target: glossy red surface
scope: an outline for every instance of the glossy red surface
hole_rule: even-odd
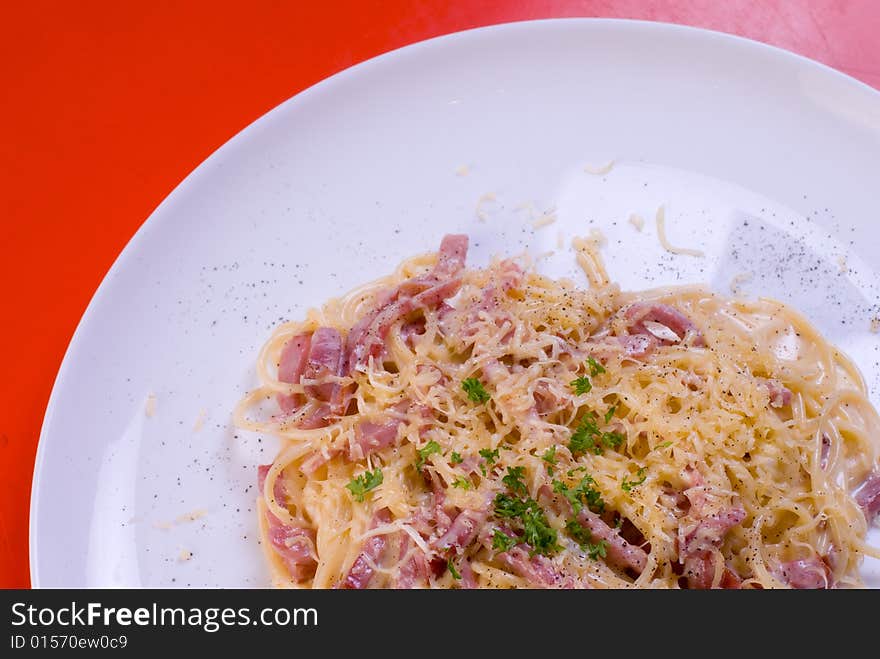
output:
[[[4,302],[0,396],[0,587],[28,587],[28,515],[33,463],[43,416],[54,379],[69,340],[96,287],[126,242],[167,194],[208,155],[253,120],[302,89],[346,67],[386,51],[438,35],[496,23],[539,18],[577,16],[633,18],[679,23],[728,32],[776,45],[821,61],[880,89],[880,2],[869,0],[660,1],[656,0],[525,0],[521,1],[373,0],[322,2],[230,2],[223,0],[166,3],[89,0],[62,3],[43,0],[7,4],[0,27],[0,126],[0,225],[2,229],[0,268]]]

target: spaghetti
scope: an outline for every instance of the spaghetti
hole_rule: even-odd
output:
[[[858,572],[864,556],[880,556],[864,539],[880,504],[880,423],[857,368],[794,310],[774,300],[728,300],[700,287],[667,288],[638,293],[624,292],[609,280],[591,240],[576,241],[578,257],[593,283],[587,290],[525,270],[513,259],[496,259],[485,269],[465,268],[466,236],[446,236],[438,253],[409,258],[391,275],[308,312],[305,321],[281,324],[263,348],[257,365],[261,383],[235,410],[239,427],[279,436],[282,446],[273,463],[260,468],[258,509],[262,541],[276,586],[322,588],[556,588],[817,588],[862,586]]]

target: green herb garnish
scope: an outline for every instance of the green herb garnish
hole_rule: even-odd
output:
[[[469,399],[470,400],[475,403],[485,403],[490,399],[490,395],[485,389],[479,379],[475,378],[467,378],[462,381],[462,388],[466,393]]]
[[[573,454],[589,452],[599,455],[603,453],[603,447],[616,448],[625,441],[625,435],[612,431],[601,431],[597,425],[595,412],[591,412],[582,418],[571,436],[568,447]]]
[[[351,492],[356,501],[363,502],[366,493],[380,485],[383,481],[383,476],[381,469],[377,468],[374,472],[367,471],[363,474],[351,480],[346,486]]]
[[[494,511],[495,515],[512,521],[517,520],[521,524],[523,533],[523,541],[532,547],[531,554],[549,555],[560,549],[557,532],[549,523],[543,510],[535,500],[529,497],[522,499],[512,495],[498,492],[494,501]],[[524,467],[508,468],[508,474],[502,480],[509,488],[526,493],[526,487],[521,479],[524,474]],[[493,538],[493,546],[507,546],[508,541],[499,537],[499,531]]]
[[[596,454],[601,454],[602,450],[597,441],[601,433],[594,419],[590,414],[582,418],[576,429],[572,434],[568,447],[572,454],[584,453],[590,451]]]
[[[553,480],[552,483],[554,492],[563,496],[571,505],[576,515],[582,509],[583,505],[587,505],[590,509],[596,512],[603,512],[605,508],[605,504],[601,497],[601,493],[593,487],[595,480],[587,473],[576,486],[570,487],[558,480]]]
[[[453,487],[462,489],[469,490],[473,488],[473,484],[471,480],[465,477],[461,476],[455,479],[452,484]]]
[[[605,373],[606,369],[590,355],[587,360],[591,376],[595,377],[601,373]]]
[[[547,463],[547,467],[546,467],[548,475],[553,475],[554,471],[554,467],[557,463],[556,452],[556,445],[550,446],[550,448],[546,450],[542,456],[542,460]]]
[[[571,536],[589,556],[593,561],[600,557],[604,558],[606,555],[607,541],[601,540],[597,543],[592,543],[592,535],[589,529],[583,526],[576,520],[571,520],[566,523],[566,529]]]
[[[570,386],[574,389],[576,395],[582,395],[590,392],[592,388],[592,384],[589,378],[585,376],[580,376],[570,382]]]
[[[617,448],[625,439],[624,435],[617,432],[610,431],[606,432],[603,432],[601,436],[601,443],[610,448]]]
[[[513,492],[519,492],[524,495],[528,495],[528,490],[526,485],[522,480],[525,473],[525,468],[521,466],[519,467],[508,467],[507,474],[502,478],[502,482]]]
[[[486,476],[486,465],[492,465],[499,456],[499,449],[492,450],[488,449],[480,449],[478,453],[485,460],[485,464],[480,464],[480,469],[483,475]]]
[[[616,411],[616,406],[613,406],[609,408],[604,417],[605,423],[608,424],[612,418],[613,418]]]
[[[499,456],[499,449],[492,450],[488,449],[479,449],[479,455],[485,459],[488,464],[492,465]]]
[[[638,470],[636,475],[639,480],[630,481],[629,482],[625,476],[622,482],[621,486],[623,490],[629,492],[635,487],[645,482],[647,476],[646,475],[647,468],[643,467]]]
[[[435,441],[431,440],[422,448],[417,450],[418,456],[416,463],[416,467],[420,472],[429,456],[435,453],[440,453],[442,450],[439,444]]]
[[[508,535],[500,530],[496,529],[493,536],[493,549],[502,552],[508,551],[517,543],[517,539]]]

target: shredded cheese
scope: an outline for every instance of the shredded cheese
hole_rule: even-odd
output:
[[[548,226],[557,221],[556,214],[546,213],[540,216],[532,221],[532,225],[533,229],[537,229],[542,228]]]
[[[745,273],[740,273],[733,277],[730,283],[730,290],[735,295],[739,295],[743,284],[753,280],[753,272],[743,272]]]
[[[195,521],[204,517],[207,513],[207,511],[203,509],[196,509],[196,510],[180,515],[175,521],[178,523],[185,523]]]
[[[197,432],[201,431],[204,426],[205,422],[207,418],[207,409],[201,409],[197,418],[193,426],[193,431]]]
[[[488,202],[496,202],[496,195],[490,191],[482,195],[478,200],[476,206],[476,217],[482,221],[486,221],[489,217],[488,212],[484,209],[484,205]]]
[[[632,213],[629,218],[629,222],[636,230],[640,232],[643,230],[645,223],[644,219],[639,215],[635,213]]]
[[[665,218],[665,209],[662,205],[657,209],[656,221],[658,236],[660,242],[664,249],[668,252],[679,255],[685,255],[699,257],[705,257],[704,252],[695,249],[676,247],[672,246],[669,242],[666,235]]]
[[[157,404],[157,399],[155,394],[151,393],[146,397],[144,412],[145,410],[145,415],[149,418],[153,417],[156,412]]]
[[[613,169],[615,162],[614,160],[610,160],[610,161],[603,165],[597,167],[589,165],[584,167],[584,171],[590,174],[595,175],[603,175],[609,173]]]
[[[418,288],[439,261],[433,254],[406,260],[391,274],[278,327],[261,351],[257,369],[261,384],[236,407],[235,424],[241,428],[279,437],[281,449],[265,471],[257,502],[262,545],[276,585],[288,587],[460,587],[466,579],[481,588],[534,587],[679,588],[682,580],[717,588],[729,570],[746,587],[790,587],[785,567],[823,559],[833,545],[835,586],[860,586],[859,566],[864,557],[880,555],[866,540],[867,523],[852,493],[878,466],[880,422],[856,367],[792,308],[771,300],[727,299],[696,285],[626,293],[610,281],[598,252],[603,236],[596,230],[571,242],[592,287],[583,290],[568,279],[552,280],[509,259],[495,259],[484,269],[460,269],[454,304],[419,309],[422,331],[411,336],[403,327],[413,316],[389,320],[380,357],[353,368],[345,413],[326,416],[324,425],[299,427],[302,410],[282,414],[256,405],[294,387],[278,380],[278,364],[292,337],[326,327],[345,337],[382,310],[387,321],[395,312],[392,293]],[[635,568],[618,563],[617,552],[598,553],[602,533],[638,559]],[[606,526],[585,527],[571,507],[575,502]],[[617,520],[640,538],[631,544],[610,525]],[[419,566],[450,564],[461,571],[461,582],[448,569],[440,574]],[[386,444],[377,431],[391,422],[395,431]],[[316,375],[310,388],[339,383]],[[305,413],[323,401],[303,401]]]

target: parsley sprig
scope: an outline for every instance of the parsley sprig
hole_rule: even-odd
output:
[[[528,495],[528,490],[523,480],[525,472],[525,468],[521,466],[517,467],[508,467],[507,474],[502,478],[502,482],[514,493],[518,492],[524,495]]]
[[[592,390],[592,384],[588,376],[580,376],[570,382],[570,385],[573,389],[576,395],[582,395],[588,393]]]
[[[591,356],[587,358],[587,366],[590,378],[586,375],[577,377],[569,383],[576,395],[582,395],[590,392],[593,387],[590,377],[594,378],[600,374],[606,372],[605,368]]]
[[[587,359],[589,369],[591,377],[595,377],[600,374],[606,372],[605,368],[590,355]]]
[[[532,554],[549,555],[559,550],[557,531],[549,523],[545,513],[538,503],[528,495],[528,491],[523,479],[525,471],[523,467],[508,467],[507,474],[501,479],[512,493],[497,493],[494,502],[494,512],[496,516],[506,519],[520,526],[522,533],[521,540],[530,546]],[[506,540],[500,536],[507,535],[499,531],[493,537],[493,547],[506,551],[518,541],[512,538]],[[522,499],[516,494],[523,494]]]
[[[365,501],[365,494],[369,491],[374,489],[383,483],[383,475],[381,469],[377,468],[374,472],[367,471],[359,476],[352,479],[346,486],[351,492],[356,501],[361,502]]]
[[[624,491],[629,492],[635,487],[644,483],[647,477],[646,473],[648,468],[642,467],[637,472],[636,476],[638,480],[629,481],[625,476],[623,479],[621,485],[621,487]]]
[[[541,457],[543,461],[547,463],[546,467],[548,475],[553,475],[554,471],[554,468],[557,463],[556,450],[556,445],[553,445],[545,451]]]
[[[597,543],[592,543],[592,535],[589,529],[583,526],[576,520],[572,519],[567,522],[565,527],[571,537],[576,541],[592,560],[605,557],[607,553],[607,541],[601,540]]]
[[[428,457],[435,453],[439,453],[443,450],[435,440],[431,440],[422,448],[417,450],[418,458],[417,456],[416,466],[417,470],[421,471]]]
[[[494,464],[496,459],[499,457],[499,449],[492,450],[488,449],[480,449],[478,453],[483,458],[485,462],[480,464],[480,469],[484,477],[487,473],[486,466],[490,466]]]
[[[452,487],[468,490],[472,489],[473,485],[472,481],[468,478],[463,476],[458,476],[452,483]]]
[[[595,413],[591,412],[583,417],[571,437],[568,446],[573,455],[590,452],[600,456],[605,448],[617,448],[625,439],[623,434],[613,431],[602,431],[598,426]]]
[[[500,530],[496,529],[493,536],[493,549],[502,552],[508,551],[517,544],[517,539],[508,535]]]
[[[482,384],[479,379],[472,377],[462,380],[461,384],[462,388],[468,396],[469,400],[475,403],[486,403],[491,397]]]
[[[605,423],[608,424],[612,418],[613,418],[616,411],[616,405],[612,405],[606,412],[605,416],[604,417]]]
[[[598,513],[604,512],[605,508],[605,503],[601,496],[600,491],[593,486],[597,483],[589,474],[585,474],[578,484],[573,487],[570,487],[564,483],[558,480],[552,480],[553,491],[558,494],[561,494],[571,505],[576,516],[579,513],[584,505]]]

